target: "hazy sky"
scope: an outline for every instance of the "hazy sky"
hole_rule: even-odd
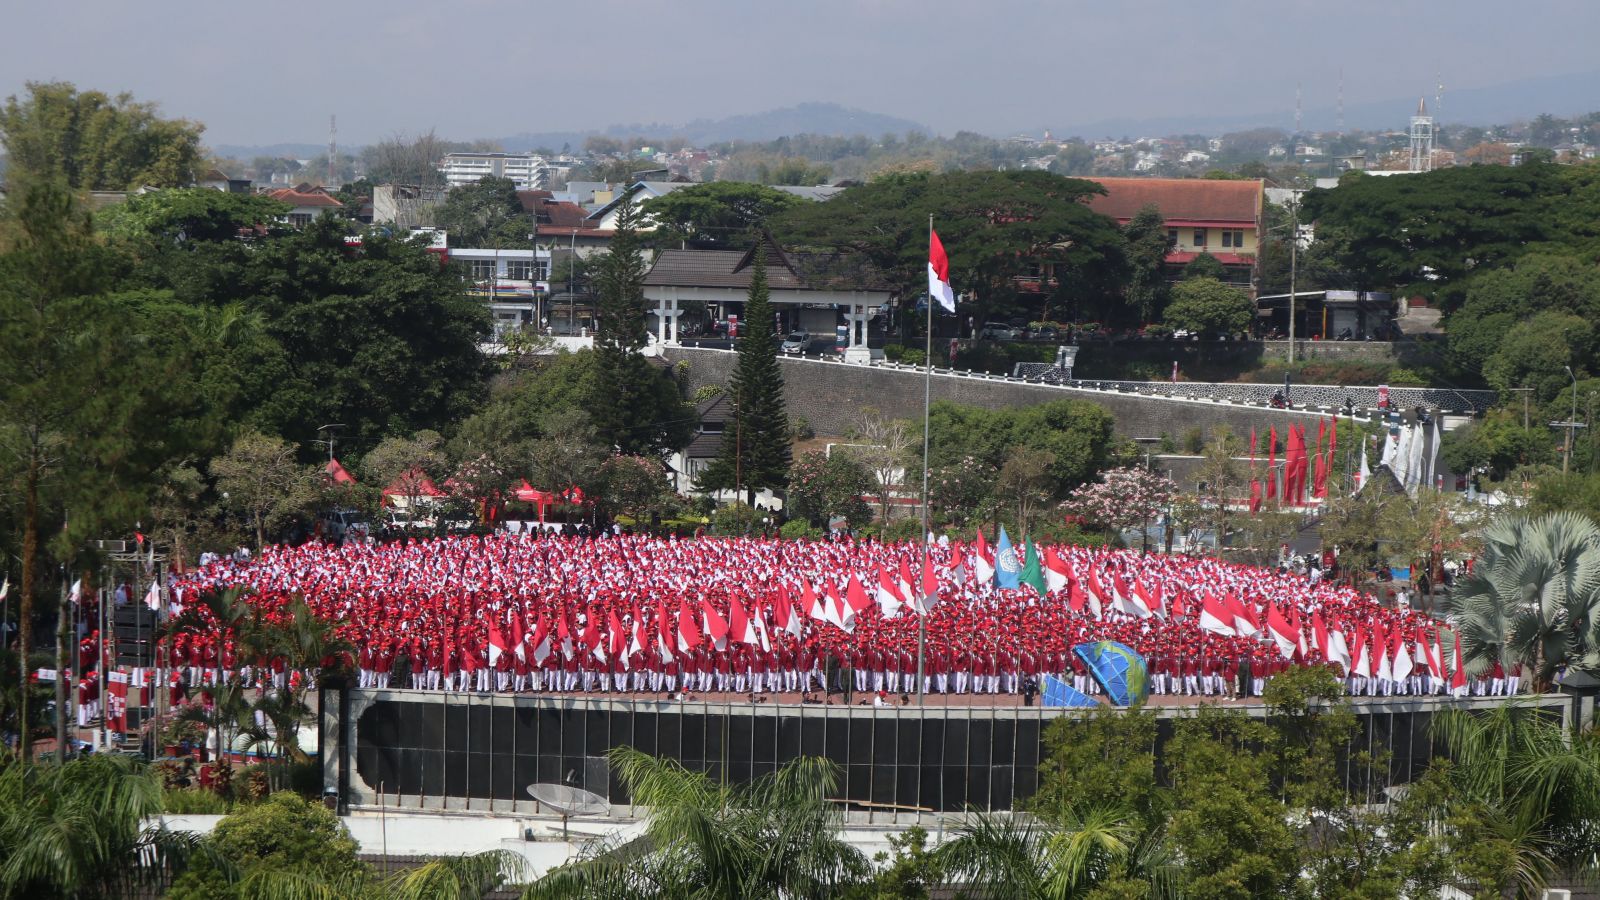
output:
[[[1305,82],[1305,108],[1332,107],[1342,65],[1347,104],[1432,93],[1437,71],[1449,89],[1481,87],[1529,77],[1595,70],[1600,4],[1594,0],[1435,0],[1211,0],[1205,3],[1156,0],[802,0],[782,3],[765,0],[573,0],[561,3],[501,0],[279,0],[254,4],[105,0],[13,3],[0,27],[0,97],[20,92],[27,80],[62,80],[160,102],[165,114],[202,120],[210,144],[324,140],[330,113],[337,113],[341,143],[356,144],[431,128],[455,140],[535,131],[579,130],[626,122],[678,122],[761,111],[808,101],[827,101],[916,120],[946,134],[962,128],[994,134],[1127,116],[1250,113],[1293,108],[1295,81]]]

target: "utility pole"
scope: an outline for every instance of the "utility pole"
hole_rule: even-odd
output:
[[[1295,343],[1296,327],[1297,258],[1298,246],[1298,208],[1299,198],[1297,193],[1291,201],[1291,267],[1290,290],[1288,305],[1289,326],[1288,331],[1289,340],[1288,363],[1292,368],[1296,357],[1296,347]]]

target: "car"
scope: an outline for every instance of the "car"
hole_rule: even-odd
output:
[[[996,322],[988,322],[983,325],[978,338],[986,340],[1009,341],[1018,339],[1018,332],[1007,324]]]
[[[358,510],[337,508],[324,511],[319,518],[321,533],[330,541],[341,542],[352,538],[357,540],[367,537],[370,532],[370,525],[363,514]]]
[[[812,338],[809,332],[802,330],[797,330],[787,334],[780,347],[782,353],[805,353],[809,348]]]

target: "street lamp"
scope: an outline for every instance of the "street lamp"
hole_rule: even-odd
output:
[[[1576,404],[1578,389],[1577,380],[1574,372],[1570,365],[1565,367],[1566,372],[1572,380],[1573,391],[1571,401],[1571,411],[1568,422],[1568,431],[1566,451],[1563,463],[1563,475],[1568,472],[1575,440],[1576,416]]]
[[[330,464],[335,460],[334,452],[336,437],[334,433],[334,429],[341,429],[348,426],[342,423],[332,423],[319,426],[316,430],[320,434],[327,430],[328,434],[326,439],[321,439],[314,441],[315,443],[324,444],[328,447],[329,457]]]

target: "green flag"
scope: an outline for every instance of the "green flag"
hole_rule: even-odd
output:
[[[1040,560],[1036,546],[1031,539],[1025,537],[1023,541],[1026,549],[1025,562],[1018,579],[1019,583],[1032,586],[1041,598],[1045,596],[1046,588]]]

